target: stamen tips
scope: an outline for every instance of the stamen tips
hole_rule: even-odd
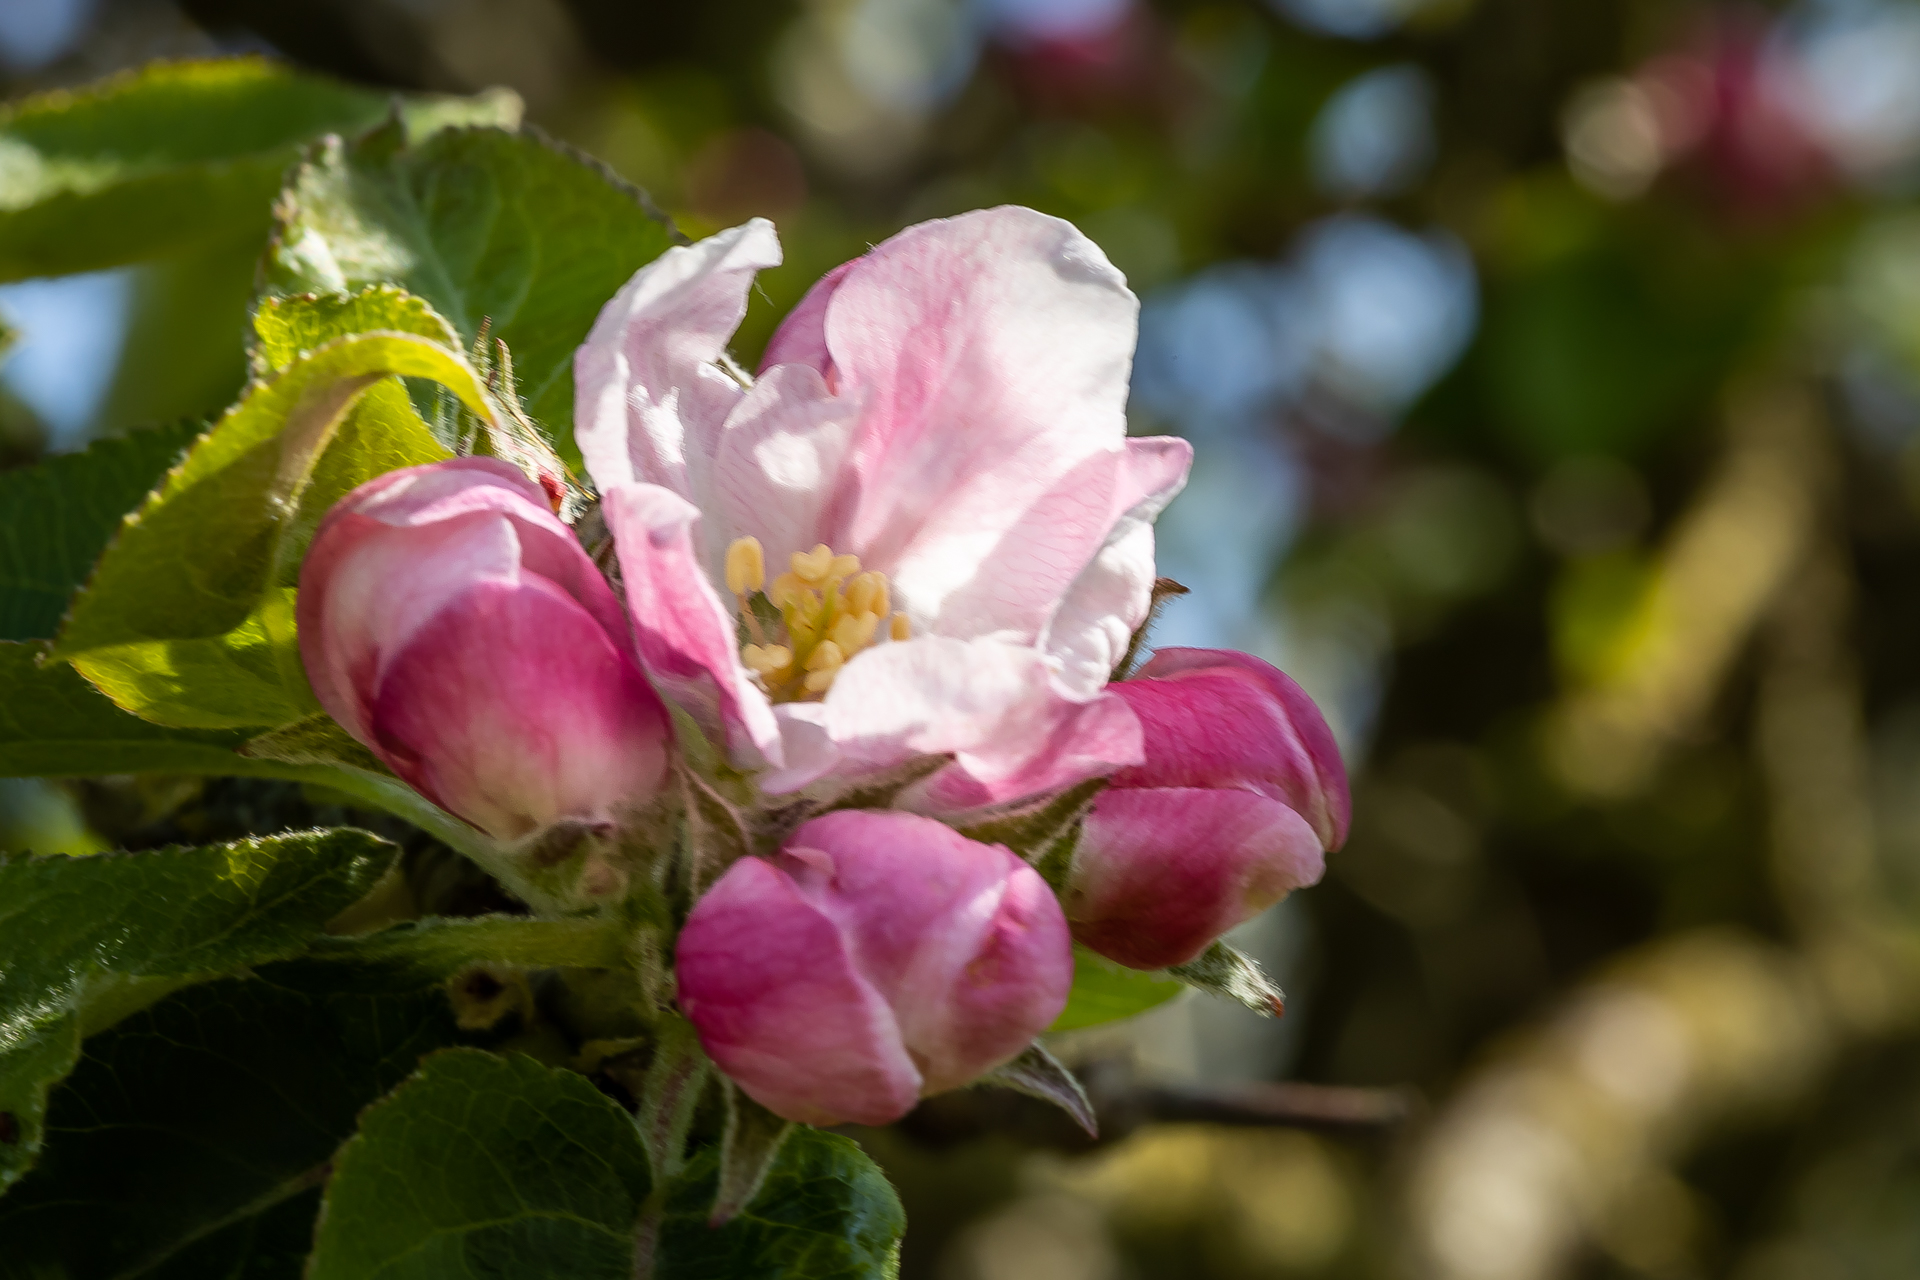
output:
[[[728,588],[734,595],[744,595],[761,589],[765,581],[764,552],[757,538],[746,536],[736,539],[728,548],[725,567]]]
[[[817,544],[810,552],[793,552],[790,558],[791,570],[796,578],[809,585],[816,585],[826,580],[835,561],[834,553],[825,543]]]
[[[910,620],[905,612],[897,612],[892,615],[890,626],[890,636],[895,641],[904,641],[911,638],[911,625]]]

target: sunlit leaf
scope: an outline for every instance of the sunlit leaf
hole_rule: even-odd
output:
[[[304,550],[325,511],[346,491],[386,471],[449,456],[417,417],[394,375],[425,377],[444,383],[480,416],[492,414],[485,390],[460,354],[412,333],[380,331],[343,336],[297,358],[270,380],[259,382],[211,429],[125,526],[76,600],[56,649],[121,706],[157,723],[202,728],[284,724],[317,711],[300,666],[293,627],[293,595]]]
[[[180,982],[204,979],[302,951],[327,921],[366,891],[390,857],[392,847],[361,831],[339,831],[252,839],[218,846],[75,858],[0,857],[0,1098],[16,1140],[0,1145],[0,1186],[20,1176],[39,1150],[45,1090],[71,1065],[76,1035],[98,1029],[162,996]]]
[[[293,176],[280,204],[280,220],[266,264],[266,286],[274,293],[343,292],[368,284],[397,284],[427,300],[471,344],[484,320],[512,352],[520,396],[570,464],[579,464],[572,440],[572,357],[601,308],[630,276],[674,243],[674,232],[638,192],[601,166],[529,132],[472,129],[444,131],[415,146],[404,146],[394,130],[383,130],[356,142],[320,145]]]

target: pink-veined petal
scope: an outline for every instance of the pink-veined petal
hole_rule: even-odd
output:
[[[756,219],[691,245],[674,247],[640,270],[603,308],[575,359],[575,437],[592,476],[602,490],[633,482],[661,485],[706,509],[710,469],[726,417],[742,396],[742,386],[716,363],[745,313],[748,294],[756,271],[780,264],[781,252],[771,223]]]
[[[1111,687],[1128,702],[1145,728],[1148,750],[1143,763],[1114,775],[1115,787],[1237,787],[1259,790],[1294,807],[1314,827],[1328,850],[1344,844],[1352,809],[1348,779],[1334,736],[1319,708],[1297,683],[1267,662],[1239,651],[1163,648],[1130,679]]]
[[[1192,457],[1191,444],[1173,437],[1151,437],[1127,441],[1126,474],[1120,495],[1121,513],[1109,531],[1105,543],[1075,578],[1041,639],[1040,648],[1061,662],[1060,681],[1068,688],[1087,697],[1104,685],[1124,654],[1134,631],[1146,621],[1155,574],[1153,521],[1185,484]]]
[[[638,484],[617,486],[604,493],[602,511],[615,540],[637,653],[643,667],[663,694],[695,718],[707,732],[720,734],[734,760],[744,768],[781,763],[780,731],[766,697],[740,662],[734,619],[702,569],[694,548],[693,527],[701,514],[691,503],[662,487]]]
[[[819,1125],[846,1123],[887,1124],[906,1112],[918,1099],[923,1081],[903,1047],[891,1008],[856,966],[840,928],[782,871],[763,859],[748,857],[735,864],[695,906],[676,944],[679,999],[709,1056],[754,1099],[788,1120]]]
[[[826,342],[825,323],[826,309],[840,282],[861,260],[853,259],[839,265],[820,278],[780,324],[765,348],[760,367],[762,375],[780,364],[796,364],[810,367],[820,374],[831,391],[837,384],[837,374]]]
[[[1188,962],[1229,929],[1274,904],[1294,889],[1317,883],[1325,868],[1320,836],[1296,810],[1279,800],[1242,790],[1172,788],[1103,791],[1086,820],[1063,904],[1077,939],[1107,957],[1136,968],[1153,969]]]
[[[1014,530],[1033,528],[1027,514],[1045,500],[1059,505],[1058,528],[1040,563],[1059,580],[1047,608],[1104,540],[1110,522],[1112,478],[1089,460],[1120,451],[1138,302],[1097,246],[1064,221],[1010,206],[911,227],[854,263],[825,298],[824,332],[839,395],[860,399],[862,416],[828,515],[829,543],[891,574],[917,623],[942,634],[976,635],[1005,628],[1034,635],[1044,620],[1016,587],[1006,620],[980,607],[991,591],[966,592],[976,578],[995,573],[991,558]],[[963,614],[948,624],[949,601]]]
[[[856,401],[830,395],[818,372],[808,367],[791,363],[766,371],[741,401],[726,424],[714,466],[714,507],[708,510],[708,519],[718,519],[732,537],[750,534],[761,541],[767,562],[776,574],[794,551],[808,551],[824,537],[823,514],[844,457],[857,414]]]
[[[513,465],[496,458],[475,456],[401,469],[381,475],[354,490],[331,510],[316,533],[315,546],[323,542],[320,534],[336,523],[352,523],[367,530],[366,520],[398,530],[419,530],[483,511],[509,519],[516,534],[520,566],[555,582],[597,619],[617,646],[627,644],[628,627],[623,611],[597,566],[584,552],[572,530],[552,512],[545,493]]]
[[[1059,1014],[1072,979],[1071,951],[1059,906],[1041,876],[1002,846],[977,843],[932,820],[904,813],[840,810],[807,823],[788,841],[788,856],[813,865],[794,868],[802,892],[836,923],[855,949],[856,963],[894,1010],[902,1038],[924,1076],[923,1092],[930,1094],[961,1086],[1017,1054]]]
[[[988,638],[967,641],[932,635],[866,650],[843,668],[826,698],[826,728],[835,745],[848,758],[879,769],[919,755],[954,753],[956,763],[919,789],[915,806],[941,811],[1010,799],[1070,784],[1144,758],[1137,720],[1117,698],[1076,701],[1056,689],[1046,657],[1031,647]]]
[[[649,800],[665,776],[670,731],[665,711],[628,654],[615,646],[582,607],[549,580],[529,573],[518,581],[468,580],[458,595],[438,608],[387,662],[370,709],[371,743],[405,780],[425,795],[503,840],[516,839],[561,818],[611,822],[625,804]]]

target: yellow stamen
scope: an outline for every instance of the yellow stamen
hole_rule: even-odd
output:
[[[736,539],[727,549],[725,568],[728,590],[737,596],[743,596],[761,589],[765,581],[764,557],[762,547],[757,539],[749,536]]]
[[[768,676],[791,665],[792,653],[787,647],[776,645],[758,645],[750,644],[743,647],[741,652],[743,664],[761,676]]]
[[[774,579],[766,593],[775,607],[783,610],[800,605],[807,601],[817,601],[817,597],[798,576],[792,573],[783,573]]]
[[[890,625],[890,636],[895,641],[905,641],[911,637],[911,624],[908,617],[904,612],[893,614]]]
[[[887,613],[887,586],[883,576],[869,571],[857,575],[846,585],[845,596],[848,612],[855,614],[872,614],[883,616]]]
[[[809,585],[818,585],[827,579],[835,557],[830,548],[824,544],[818,544],[809,552],[793,552],[790,558],[792,574],[801,581]]]
[[[877,616],[869,613],[845,615],[835,622],[830,633],[832,643],[836,644],[843,653],[852,653],[864,648],[872,640],[879,620]]]
[[[803,683],[808,692],[823,693],[831,686],[845,660],[843,652],[833,640],[825,640],[820,643],[807,658],[805,664],[807,674]]]
[[[858,556],[834,553],[825,543],[788,555],[790,569],[766,581],[765,554],[759,541],[743,536],[729,545],[726,562],[727,586],[739,600],[741,639],[741,661],[776,703],[819,698],[832,686],[840,669],[884,631],[898,639],[907,636],[905,616],[890,617],[891,589],[885,574],[862,570]],[[767,600],[779,611],[777,621],[752,611],[763,584]]]

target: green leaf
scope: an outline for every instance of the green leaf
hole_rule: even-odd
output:
[[[186,1245],[155,1268],[142,1273],[142,1280],[301,1280],[311,1244],[321,1194],[317,1187],[277,1203],[259,1213],[244,1217]]]
[[[318,145],[292,177],[279,205],[279,223],[264,267],[267,290],[276,293],[342,293],[369,283],[396,283],[431,303],[471,344],[483,323],[510,348],[527,411],[548,430],[565,461],[577,467],[580,457],[572,442],[572,357],[601,308],[634,272],[673,244],[677,235],[637,191],[600,166],[528,132],[446,130],[414,146],[402,147],[390,129],[349,144],[334,140]]]
[[[669,1189],[659,1235],[655,1280],[790,1280],[879,1280],[896,1275],[899,1242],[905,1228],[904,1212],[890,1183],[858,1146],[849,1139],[800,1126],[786,1138],[764,1183],[743,1212],[718,1228],[708,1224],[718,1185],[719,1152],[713,1147],[704,1148]]]
[[[366,1113],[359,1132],[337,1155],[308,1276],[313,1280],[453,1280],[457,1277],[512,1277],[516,1280],[632,1280],[633,1233],[651,1186],[647,1160],[632,1118],[579,1074],[545,1067],[530,1059],[456,1050],[429,1059],[417,1077]]]
[[[430,378],[450,387],[476,414],[492,419],[487,393],[462,356],[415,334],[383,331],[341,337],[297,358],[269,381],[255,383],[241,401],[215,424],[124,527],[73,604],[54,656],[72,662],[118,705],[156,723],[199,729],[284,724],[318,711],[300,666],[293,620],[293,596],[306,546],[325,511],[348,490],[388,470],[449,457],[415,413],[394,374]]]
[[[273,760],[296,765],[336,765],[391,776],[384,763],[343,729],[323,711],[246,740],[238,749],[239,755],[249,759]]]
[[[47,92],[0,111],[0,281],[93,270],[148,258],[214,238],[268,230],[272,200],[302,144],[325,133],[355,134],[379,124],[394,108],[390,96],[288,69],[261,58],[157,63],[83,89]],[[470,99],[415,99],[401,107],[407,130],[416,138],[452,124],[518,124],[519,102],[509,93],[494,92]]]
[[[1067,1005],[1048,1031],[1057,1032],[1099,1025],[1140,1014],[1183,993],[1182,983],[1161,972],[1133,970],[1116,964],[1077,944],[1074,949],[1075,971]]]
[[[663,1280],[745,1280],[800,1277],[875,1280],[890,1275],[904,1222],[898,1199],[877,1168],[847,1139],[800,1128],[790,1135],[748,1210],[722,1228],[708,1226],[718,1178],[719,1151],[704,1147],[659,1198],[653,1195],[648,1159],[634,1119],[581,1076],[520,1058],[457,1050],[433,1056],[414,1079],[365,1114],[360,1132],[336,1157],[308,1280],[437,1280],[505,1276],[520,1280],[628,1280],[637,1274]],[[652,1245],[651,1265],[635,1263],[636,1230]]]
[[[341,831],[262,838],[212,847],[73,858],[0,857],[0,1098],[0,1111],[10,1113],[17,1140],[0,1146],[0,1187],[24,1173],[40,1147],[45,1090],[71,1065],[75,1034],[96,1030],[164,995],[182,980],[193,980],[296,954],[305,948],[326,922],[365,892],[388,860],[393,847],[362,831]]]
[[[626,925],[614,916],[555,920],[508,916],[484,916],[468,918],[436,918],[403,924],[360,938],[330,938],[317,940],[312,952],[315,959],[348,961],[364,969],[390,971],[422,983],[438,981],[474,964],[498,964],[537,968],[618,968],[628,963]]]
[[[451,325],[424,300],[392,286],[378,285],[350,295],[310,295],[261,298],[253,318],[256,341],[253,353],[255,375],[262,376],[287,368],[298,357],[340,337],[383,330],[414,334],[451,349],[461,344]]]
[[[423,1055],[457,1041],[451,1010],[441,989],[391,985],[378,975],[356,975],[342,965],[291,961],[259,968],[255,976],[191,986],[90,1039],[71,1077],[53,1095],[46,1120],[47,1144],[40,1165],[0,1202],[0,1280],[82,1280],[143,1273],[171,1261],[163,1275],[196,1276],[185,1264],[230,1229],[282,1203],[300,1199],[323,1179],[327,1162],[353,1130],[358,1114],[414,1071]],[[280,1240],[298,1242],[302,1232],[274,1214]]]
[[[260,58],[159,64],[79,90],[42,93],[0,113],[0,281],[92,270],[134,261],[188,243],[256,226],[264,232],[280,176],[304,141],[327,131],[357,132],[376,125],[389,111],[383,95],[285,69]]]
[[[199,423],[182,423],[99,440],[83,452],[53,458],[33,467],[0,472],[0,640],[51,639],[56,633],[70,597],[87,576],[123,518],[139,504],[202,429]]]
[[[0,642],[0,776],[77,776],[146,772],[177,772],[223,774],[268,773],[233,754],[246,737],[236,732],[177,730],[156,726],[120,710],[69,666],[43,661],[48,645]]]

